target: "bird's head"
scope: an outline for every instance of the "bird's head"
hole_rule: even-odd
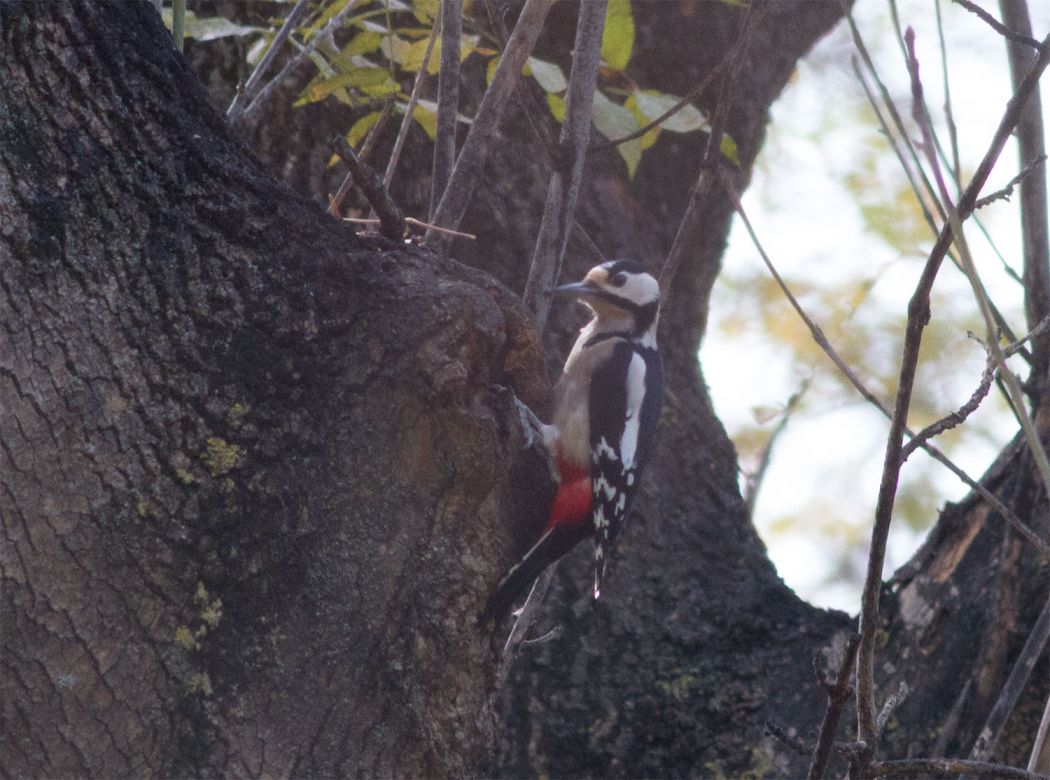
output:
[[[613,327],[624,324],[637,334],[644,334],[655,327],[659,309],[659,285],[656,279],[639,264],[624,260],[614,260],[593,267],[580,282],[565,285],[555,288],[555,294],[576,296],[593,311],[598,322]]]

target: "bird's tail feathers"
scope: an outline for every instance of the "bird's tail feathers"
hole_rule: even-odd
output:
[[[584,522],[577,523],[563,523],[550,528],[519,562],[506,575],[490,598],[485,608],[478,618],[479,625],[491,620],[499,621],[508,613],[510,609],[528,590],[536,579],[545,568],[564,555],[578,543],[590,535],[589,523]]]

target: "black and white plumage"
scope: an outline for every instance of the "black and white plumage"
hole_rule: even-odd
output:
[[[590,517],[595,544],[594,598],[600,595],[605,569],[612,547],[622,531],[637,489],[641,471],[650,456],[662,402],[663,368],[656,341],[659,300],[659,284],[641,267],[629,261],[615,261],[593,268],[581,284],[559,288],[577,295],[593,310],[595,317],[582,331],[566,365],[566,376],[575,372],[574,357],[592,366],[586,402],[588,421],[587,442],[592,495]],[[563,436],[579,435],[580,431],[559,431]]]
[[[641,265],[627,261],[612,261],[592,268],[581,282],[556,288],[557,293],[575,296],[590,308],[594,316],[581,331],[555,388],[553,422],[545,427],[544,438],[557,466],[560,482],[543,536],[502,581],[483,612],[481,620],[504,614],[546,567],[588,536],[595,538],[595,598],[599,596],[610,551],[623,528],[638,486],[641,472],[651,453],[662,400],[663,371],[656,341],[659,307],[659,284]]]

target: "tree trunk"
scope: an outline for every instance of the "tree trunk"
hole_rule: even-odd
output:
[[[510,395],[498,386],[512,375],[527,401],[542,401],[544,379],[536,341],[515,298],[483,275],[422,251],[365,241],[271,179],[229,131],[172,45],[156,11],[145,3],[69,5],[30,3],[0,5],[0,278],[2,294],[0,368],[3,546],[3,775],[107,777],[137,775],[459,776],[473,771],[487,755],[493,729],[488,703],[495,679],[491,648],[472,623],[495,576],[505,523],[518,509],[541,504],[518,486],[545,483],[511,474],[525,468]]]
[[[76,7],[24,4],[0,6],[0,295],[4,296],[0,352],[4,772],[17,775],[184,773],[188,774],[616,776],[800,775],[807,760],[762,735],[767,718],[811,740],[825,700],[811,668],[814,652],[833,664],[852,626],[848,616],[807,606],[781,583],[749,521],[737,487],[735,454],[710,404],[695,358],[731,215],[727,200],[713,204],[661,321],[669,389],[657,452],[600,604],[589,600],[584,550],[563,561],[540,629],[562,625],[559,639],[526,648],[491,710],[499,639],[474,630],[473,615],[522,544],[549,489],[537,460],[524,456],[507,385],[540,408],[546,393],[537,340],[515,298],[483,274],[419,251],[361,240],[269,179],[224,126],[146,5]],[[878,675],[882,698],[906,679],[913,694],[896,712],[882,750],[891,756],[967,753],[1040,607],[1048,570],[981,502],[947,507],[925,547],[886,589],[885,638]],[[695,178],[703,138],[664,136],[629,183],[614,150],[593,155],[580,219],[607,256],[663,257]],[[504,140],[466,226],[480,241],[456,243],[452,254],[521,290],[542,206],[546,156],[519,115],[507,118]],[[770,2],[740,69],[727,129],[739,146],[742,189],[761,143],[770,106],[801,56],[840,16],[838,3]],[[683,95],[729,51],[740,31],[744,11],[723,3],[634,3],[639,35],[631,70],[644,85]],[[263,123],[254,138],[269,165],[317,196],[330,135],[315,106],[273,116],[294,131]],[[986,484],[1044,534],[1047,503],[1019,446],[991,469]],[[1007,730],[999,758],[1022,764],[1047,692],[1044,659]],[[419,214],[430,187],[408,155],[394,192]],[[560,3],[552,14],[544,57],[566,57],[574,8]],[[579,315],[565,308],[554,316],[546,354],[553,367]],[[567,277],[594,261],[574,241]],[[721,89],[717,82],[699,100],[710,109]]]

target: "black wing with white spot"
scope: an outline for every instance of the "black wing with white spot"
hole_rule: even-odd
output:
[[[617,341],[606,361],[596,369],[591,379],[589,404],[592,488],[593,493],[592,520],[595,538],[595,598],[599,596],[611,547],[621,532],[637,488],[641,470],[650,454],[662,399],[662,364],[658,351],[624,339]]]

